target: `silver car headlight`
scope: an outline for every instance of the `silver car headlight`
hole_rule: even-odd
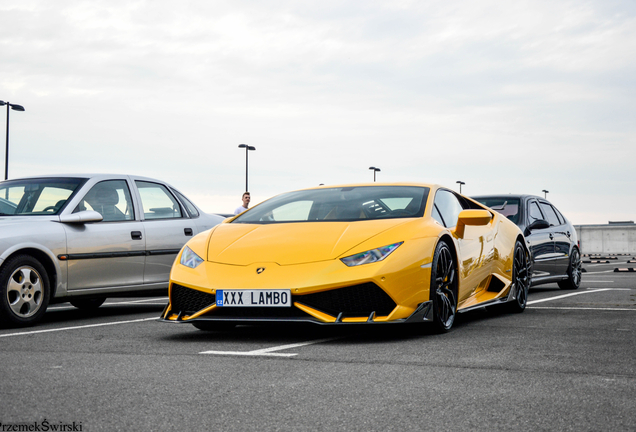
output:
[[[340,259],[344,264],[350,267],[355,266],[371,263],[378,262],[383,260],[390,254],[400,246],[403,242],[396,243],[374,249],[353,255]]]
[[[195,268],[203,262],[203,259],[200,257],[187,246],[185,246],[180,259],[180,264],[190,268]]]

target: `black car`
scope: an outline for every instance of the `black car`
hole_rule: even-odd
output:
[[[524,233],[531,253],[532,263],[532,286],[546,283],[557,282],[561,289],[576,289],[580,286],[581,278],[581,255],[576,232],[572,224],[547,200],[537,196],[529,195],[490,195],[473,197],[477,201],[499,212],[518,225]]]

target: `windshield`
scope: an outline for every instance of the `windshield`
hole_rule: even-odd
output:
[[[326,188],[292,192],[276,196],[245,212],[235,219],[231,223],[254,223],[258,224],[292,222],[337,221],[354,221],[374,219],[406,218],[423,216],[429,189],[425,187],[407,186],[362,186],[352,187]]]
[[[73,194],[87,180],[79,178],[43,178],[41,179],[29,179],[5,181],[0,184],[0,216],[15,215],[58,215],[66,203]]]
[[[518,225],[520,216],[519,214],[520,200],[517,198],[512,198],[503,196],[505,197],[486,197],[482,198],[478,197],[473,199],[490,208],[505,216],[514,223]]]

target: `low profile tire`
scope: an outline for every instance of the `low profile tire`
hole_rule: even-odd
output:
[[[235,328],[236,324],[229,322],[224,322],[202,321],[196,321],[191,324],[196,328],[203,331],[226,331]]]
[[[444,241],[440,241],[437,245],[433,259],[432,266],[430,290],[430,295],[433,302],[433,322],[434,330],[440,333],[448,332],[451,329],[454,322],[457,310],[457,295],[458,291],[457,274],[457,266],[452,253],[449,247]]]
[[[562,289],[566,289],[570,290],[579,288],[581,281],[581,276],[582,272],[581,267],[581,256],[579,250],[574,247],[570,256],[570,260],[567,272],[568,279],[558,282],[558,286]]]
[[[39,261],[30,255],[19,255],[8,259],[0,272],[0,320],[13,326],[29,326],[38,322],[43,316],[46,311],[50,298],[50,285],[46,271]]]
[[[97,298],[93,298],[75,299],[69,301],[71,305],[81,310],[95,310],[99,308],[105,301],[107,297],[101,297]]]
[[[530,285],[530,276],[529,257],[521,242],[517,241],[515,246],[513,259],[512,278],[512,282],[514,285],[515,295],[513,300],[505,305],[509,312],[513,312],[520,313],[524,311],[527,305],[528,293]]]

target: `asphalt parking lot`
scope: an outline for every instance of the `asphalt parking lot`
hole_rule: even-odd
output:
[[[625,255],[608,263],[586,263],[580,290],[563,292],[555,284],[531,288],[528,307],[522,315],[480,310],[460,315],[454,329],[446,335],[432,334],[426,326],[331,327],[287,325],[264,327],[241,326],[230,332],[202,332],[189,325],[171,325],[156,321],[167,299],[112,299],[91,315],[64,304],[51,306],[42,325],[27,329],[0,329],[0,395],[0,424],[5,425],[26,424],[89,431],[138,430],[416,430],[636,430],[636,272],[614,272],[614,268],[635,266],[626,262],[633,257]]]

